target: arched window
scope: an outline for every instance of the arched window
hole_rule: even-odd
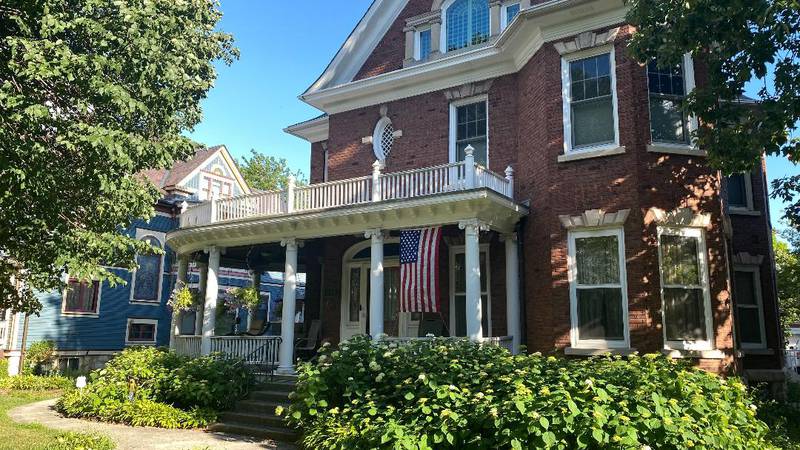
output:
[[[489,18],[489,0],[455,0],[445,9],[446,23],[446,51],[452,51],[482,43],[488,40],[490,31]]]
[[[394,129],[391,120],[387,117],[382,117],[376,125],[373,136],[373,150],[375,155],[378,160],[383,161],[389,156],[394,142]]]
[[[133,290],[133,300],[147,302],[160,302],[159,297],[161,274],[162,255],[145,255],[139,254],[137,258],[138,269],[135,272],[135,276]],[[154,237],[150,236],[145,236],[141,240],[157,248],[162,248],[160,241]]]

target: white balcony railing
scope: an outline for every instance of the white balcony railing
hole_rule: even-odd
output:
[[[242,359],[250,363],[260,363],[265,359],[271,361],[277,361],[278,350],[281,338],[277,336],[215,336],[210,338],[212,353],[222,353],[232,357]],[[175,350],[177,354],[192,357],[198,357],[201,353],[201,336],[192,336],[183,335],[175,337]]]
[[[418,197],[442,194],[478,188],[486,188],[509,198],[513,198],[513,170],[509,167],[503,176],[475,163],[470,151],[462,162],[400,172],[383,174],[377,161],[373,166],[373,174],[369,176],[298,187],[290,180],[287,189],[280,191],[262,192],[241,196],[211,200],[183,210],[180,220],[181,228],[260,217],[265,217],[365,204],[383,201],[412,199]]]
[[[175,342],[175,350],[178,355],[193,357],[198,357],[201,353],[201,336],[189,335],[181,335],[177,336],[174,336]]]

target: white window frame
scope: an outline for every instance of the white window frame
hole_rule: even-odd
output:
[[[137,228],[136,230],[135,239],[138,241],[148,237],[152,237],[159,241],[161,247],[164,251],[160,257],[160,268],[158,276],[158,296],[156,301],[135,299],[134,297],[136,278],[136,273],[138,269],[131,270],[131,278],[129,299],[129,303],[133,304],[159,306],[162,300],[163,276],[166,268],[164,266],[166,253],[165,238],[165,233],[147,229]]]
[[[741,173],[744,183],[745,194],[746,200],[746,206],[733,206],[728,203],[728,211],[734,214],[738,213],[742,213],[746,214],[754,212],[754,205],[752,181],[752,171],[746,171]]]
[[[748,308],[757,308],[760,332],[761,343],[743,343],[740,336],[739,340],[739,346],[743,349],[767,349],[765,322],[760,273],[760,266],[754,265],[735,264],[734,268],[734,272],[747,272],[753,274],[754,293],[756,305],[748,305],[743,307]],[[734,309],[737,315],[740,307],[734,297]],[[737,292],[734,285],[734,293]]]
[[[414,37],[414,59],[417,61],[422,61],[421,56],[421,34],[426,31],[429,31],[431,34],[431,44],[433,43],[432,34],[432,26],[424,26],[415,30]],[[431,47],[430,51],[433,52],[434,49]]]
[[[441,16],[440,39],[440,46],[439,50],[441,54],[448,53],[447,46],[447,11],[449,8],[456,0],[446,0],[441,6]],[[455,52],[463,51],[470,48],[478,47],[487,43],[489,41],[476,45],[468,45],[462,48],[452,51]],[[489,36],[492,37],[491,5],[490,8],[490,12],[488,28],[489,28]]]
[[[68,292],[68,285],[70,278],[68,275],[66,279],[67,283],[67,287],[64,288],[62,294],[61,311],[61,315],[65,317],[78,317],[99,318],[100,312],[100,305],[102,293],[102,282],[98,281],[98,285],[96,309],[96,312],[81,312],[67,311],[66,307]],[[92,280],[91,284],[98,280]]]
[[[518,5],[520,8],[517,16],[522,13],[522,5],[520,1],[512,1],[507,3],[502,4],[501,8],[500,27],[501,32],[506,28],[507,28],[510,23],[508,21],[508,16],[507,11],[510,6]]]
[[[455,163],[457,158],[456,139],[457,141],[457,108],[463,106],[481,102],[485,102],[486,110],[486,167],[490,167],[490,131],[489,127],[490,123],[489,115],[490,117],[488,98],[487,94],[476,96],[451,102],[449,109],[449,159],[450,163]]]
[[[650,113],[650,93],[648,84],[647,88],[648,98],[648,124],[651,133],[649,150],[664,153],[676,153],[681,154],[687,151],[699,151],[696,145],[696,138],[691,135],[698,129],[699,124],[696,116],[692,115],[688,116],[687,121],[687,132],[689,135],[689,142],[684,144],[656,141],[652,139],[652,129]],[[685,53],[682,60],[684,84],[685,93],[684,98],[690,95],[694,90],[696,86],[695,72],[692,58],[689,53]],[[647,71],[647,65],[644,70]]]
[[[455,259],[457,254],[465,254],[465,245],[450,246],[449,253],[449,325],[451,333],[455,333],[456,328],[455,307]],[[487,324],[488,330],[483,330],[484,337],[492,337],[492,319],[491,314],[492,306],[491,283],[491,270],[490,247],[488,243],[483,243],[479,245],[479,252],[485,254],[486,266],[486,273],[480,273],[481,277],[486,277],[486,291],[481,291],[481,295],[487,295],[487,311],[481,311],[482,315],[485,314],[487,318]]]
[[[624,240],[624,228],[584,229],[568,232],[568,278],[570,286],[570,312],[571,324],[570,331],[572,347],[586,349],[609,349],[630,348],[630,339],[627,286],[627,271]],[[591,285],[596,288],[621,288],[621,294],[623,321],[623,340],[589,339],[579,340],[579,331],[577,291],[578,286],[577,277],[576,239],[595,237],[615,236],[618,241],[618,258],[620,274],[620,284]]]
[[[561,60],[562,90],[562,108],[564,137],[564,155],[583,153],[597,152],[616,149],[620,147],[617,84],[615,53],[614,44],[608,44],[564,55]],[[614,142],[574,148],[572,142],[572,135],[573,125],[571,121],[571,86],[570,63],[579,60],[598,56],[609,53],[610,57],[609,61],[611,80],[612,108],[614,132]]]
[[[156,345],[158,336],[158,319],[150,319],[132,318],[128,318],[127,320],[125,332],[125,341],[126,345]],[[153,341],[131,341],[129,333],[131,324],[150,324],[154,326]]]
[[[705,234],[703,228],[659,226],[657,231],[658,237],[658,246],[659,278],[661,302],[662,335],[665,350],[675,350],[698,351],[714,349],[714,339],[713,320],[710,295],[709,270]],[[666,326],[666,314],[664,302],[664,288],[663,259],[661,239],[664,235],[691,237],[698,239],[698,261],[700,273],[700,283],[703,293],[705,313],[704,311],[707,341],[667,341]],[[668,287],[683,287],[678,285],[671,285]]]

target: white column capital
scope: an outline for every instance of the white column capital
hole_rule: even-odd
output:
[[[303,242],[301,240],[294,238],[285,238],[281,240],[280,245],[290,250],[293,246],[295,249],[300,248],[303,246]]]
[[[219,255],[224,255],[225,253],[225,248],[219,246],[213,245],[203,249],[203,252],[210,255],[215,253]]]
[[[489,231],[490,227],[488,223],[480,220],[476,218],[477,219],[472,219],[462,220],[458,222],[459,229],[465,230],[465,232],[470,233],[479,233],[482,231]]]
[[[502,233],[500,236],[500,241],[503,242],[509,241],[513,242],[517,242],[518,238],[518,234],[515,232],[511,232],[509,233]]]
[[[374,241],[379,240],[379,241],[383,241],[385,237],[385,233],[384,230],[375,228],[376,229],[369,229],[365,230],[364,234],[365,238],[370,239]]]

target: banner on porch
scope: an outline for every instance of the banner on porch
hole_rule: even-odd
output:
[[[401,273],[400,312],[439,312],[439,252],[441,237],[441,226],[423,229],[405,230],[401,232],[400,241],[400,269]]]

